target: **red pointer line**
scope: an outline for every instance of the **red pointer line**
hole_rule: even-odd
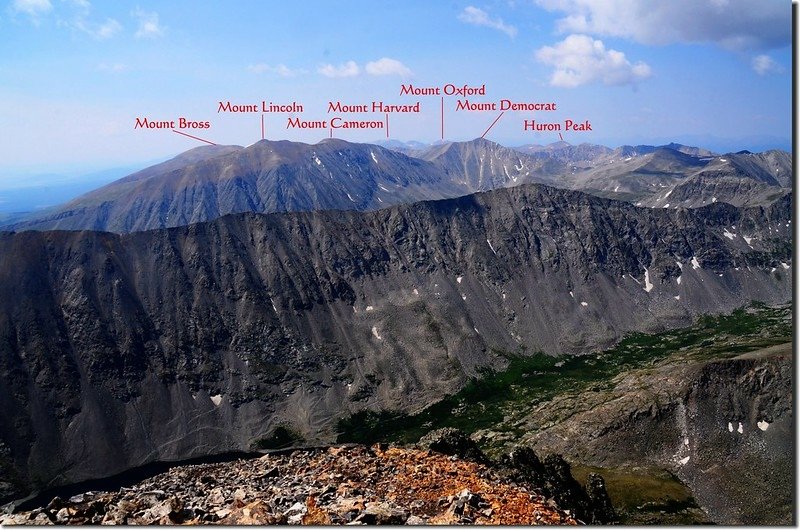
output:
[[[387,113],[385,114],[386,126],[386,138],[389,138],[389,114]]]
[[[559,131],[559,136],[561,141],[563,141],[563,137]]]
[[[207,143],[211,145],[217,145],[217,144],[207,140],[178,131],[172,128],[172,132],[198,140]]]
[[[262,140],[265,139],[265,128],[264,119],[264,115],[262,112],[261,121],[261,128]]]
[[[483,134],[481,137],[482,138],[486,137],[485,136],[503,115],[505,111],[504,111],[500,113],[500,114],[492,123]]]
[[[443,141],[444,137],[444,109],[443,96],[441,99],[441,138]]]

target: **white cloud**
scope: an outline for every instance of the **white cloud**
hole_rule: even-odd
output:
[[[650,67],[642,61],[632,65],[622,52],[606,48],[602,41],[593,39],[586,35],[570,35],[564,40],[551,47],[547,46],[540,48],[536,53],[536,58],[539,62],[555,67],[549,81],[552,86],[571,88],[591,83],[600,82],[607,85],[617,85],[632,84],[651,75]]]
[[[87,0],[71,0],[71,3],[75,6],[85,10],[89,10],[91,6],[89,1]]]
[[[664,1],[642,0],[537,0],[538,4],[548,10],[565,14],[557,23],[558,30],[565,33],[579,33],[628,38],[644,44],[660,45],[679,42],[688,43],[712,42],[730,50],[767,49],[789,46],[791,42],[791,3],[775,0],[756,2],[749,0],[672,0]]]
[[[83,32],[99,40],[104,40],[110,38],[122,30],[121,24],[116,20],[111,18],[107,18],[106,21],[100,24],[94,24],[87,22],[84,18],[80,17],[67,24],[68,26]]]
[[[352,60],[338,66],[336,66],[329,64],[322,65],[318,70],[319,73],[327,77],[350,77],[358,75],[360,72],[360,67]]]
[[[406,77],[412,75],[412,71],[400,61],[385,57],[375,61],[366,63],[365,69],[368,74],[376,76],[391,75],[396,75]]]
[[[105,22],[99,25],[96,29],[94,33],[95,36],[100,39],[104,39],[109,38],[120,31],[122,27],[120,23],[114,19],[108,18]]]
[[[115,19],[107,17],[103,23],[89,21],[92,6],[88,0],[61,0],[73,7],[73,15],[71,19],[63,19],[57,16],[57,24],[62,27],[65,27],[82,32],[98,40],[103,40],[111,38],[123,29],[122,25]]]
[[[164,34],[165,28],[161,25],[160,25],[158,12],[146,12],[137,7],[131,14],[134,17],[138,19],[139,25],[135,35],[138,38],[154,38],[162,36]]]
[[[292,69],[283,64],[278,64],[277,66],[273,66],[263,63],[248,65],[247,70],[251,72],[259,74],[264,73],[274,73],[281,77],[288,78],[307,73],[305,70],[299,69]]]
[[[106,63],[102,63],[98,65],[98,70],[113,73],[119,73],[124,72],[128,70],[128,66],[122,63],[112,63],[110,64]]]
[[[395,59],[385,57],[378,60],[367,63],[364,68],[365,72],[370,75],[377,76],[396,75],[406,77],[413,74],[411,70],[401,62]],[[333,78],[344,77],[353,77],[359,75],[363,69],[354,61],[351,60],[337,66],[332,64],[325,64],[319,67],[317,71],[324,76]],[[260,68],[264,72],[267,65],[256,65],[249,67],[249,69]]]
[[[473,6],[468,6],[458,15],[458,19],[465,23],[492,28],[507,34],[510,37],[515,37],[517,33],[517,28],[511,25],[505,24],[501,18],[492,19],[487,12]]]
[[[50,0],[14,0],[12,7],[13,10],[20,13],[24,13],[32,17],[36,17],[40,15],[44,15],[52,10],[52,5]]]
[[[754,71],[759,75],[763,76],[772,73],[783,73],[784,68],[767,55],[762,54],[753,58],[751,65]]]

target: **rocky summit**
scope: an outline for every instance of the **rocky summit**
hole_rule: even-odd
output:
[[[216,464],[180,466],[130,487],[111,492],[89,492],[64,499],[55,496],[46,507],[0,517],[1,524],[221,524],[225,525],[266,524],[330,525],[335,524],[488,524],[492,525],[575,524],[582,521],[573,516],[576,508],[592,518],[583,522],[604,522],[602,513],[584,510],[588,505],[602,508],[607,501],[601,479],[594,476],[588,492],[602,491],[593,497],[584,489],[570,490],[569,466],[557,457],[547,457],[543,465],[529,449],[514,453],[507,460],[514,470],[477,455],[480,462],[438,452],[420,446],[411,448],[353,445],[292,451]],[[443,433],[430,439],[430,443],[446,451],[463,449],[470,440],[460,433]],[[596,499],[593,505],[577,503],[571,511],[559,507],[555,499],[577,499],[582,495],[585,500]],[[539,486],[527,479],[534,475],[542,480]],[[519,471],[535,467],[540,471],[525,474]],[[549,460],[560,463],[547,468]],[[547,476],[548,468],[555,471]]]

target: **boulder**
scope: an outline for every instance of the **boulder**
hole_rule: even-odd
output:
[[[448,455],[453,455],[464,459],[486,464],[490,461],[473,440],[468,437],[464,432],[454,428],[442,428],[430,432],[421,438],[417,445],[422,448]]]

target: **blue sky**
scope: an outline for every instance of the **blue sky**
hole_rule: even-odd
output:
[[[791,4],[783,0],[584,0],[386,1],[204,2],[188,1],[10,0],[0,4],[0,188],[21,185],[27,175],[39,173],[77,173],[148,162],[203,144],[167,130],[134,130],[135,118],[210,120],[210,130],[185,131],[216,143],[248,145],[261,138],[260,115],[217,114],[218,101],[300,103],[306,108],[301,119],[325,120],[328,100],[358,105],[378,100],[394,104],[421,101],[422,113],[390,117],[392,139],[434,141],[440,139],[440,99],[399,97],[400,85],[486,85],[487,95],[472,101],[556,102],[557,112],[506,112],[486,137],[507,145],[558,141],[558,133],[525,133],[522,120],[592,122],[592,132],[561,132],[566,141],[612,145],[677,141],[721,149],[789,148],[791,133]],[[456,97],[446,98],[445,138],[464,141],[481,135],[500,112],[455,113]],[[267,115],[267,138],[317,142],[329,132],[285,130],[287,115]],[[385,131],[339,131],[334,136],[354,141],[385,139]]]

